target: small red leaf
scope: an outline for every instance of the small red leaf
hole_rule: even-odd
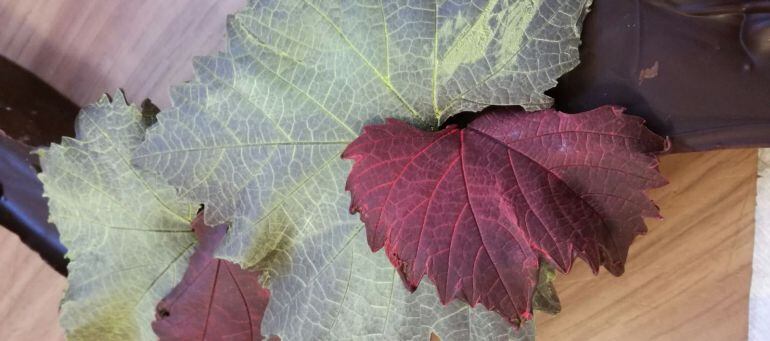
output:
[[[667,181],[658,173],[655,153],[667,149],[667,141],[644,128],[642,119],[622,114],[621,108],[607,106],[573,116],[551,110],[529,113],[511,109],[493,109],[481,115],[464,128],[452,126],[437,132],[425,132],[397,120],[366,127],[363,134],[349,145],[342,158],[356,160],[345,186],[352,194],[351,212],[359,212],[366,225],[369,244],[373,251],[385,247],[390,260],[399,271],[408,288],[414,290],[425,274],[435,283],[442,303],[457,297],[473,305],[479,302],[502,315],[515,325],[532,317],[532,295],[537,282],[539,257],[550,263],[563,272],[569,271],[576,256],[584,259],[596,273],[601,265],[617,276],[623,272],[629,245],[635,236],[646,231],[642,216],[658,217],[658,208],[644,195],[643,190],[664,185]]]
[[[269,299],[269,291],[261,286],[258,272],[246,271],[231,262],[214,258],[212,253],[222,240],[227,230],[227,225],[220,225],[212,228],[203,223],[203,215],[199,214],[191,224],[199,242],[181,282],[156,306],[156,319],[151,326],[161,340],[263,340],[260,330],[262,318]]]

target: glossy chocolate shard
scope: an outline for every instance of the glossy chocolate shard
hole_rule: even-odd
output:
[[[37,156],[31,153],[32,148],[16,141],[7,136],[0,129],[0,225],[9,229],[19,235],[22,241],[41,255],[41,257],[60,273],[66,274],[66,267],[67,263],[64,257],[66,250],[59,240],[59,234],[54,225],[47,221],[48,213],[47,203],[43,196],[43,187],[37,176],[39,165]]]
[[[74,136],[74,120],[80,108],[43,81],[33,74],[0,55],[0,110],[0,128],[9,136],[23,143],[33,146],[41,146],[60,141],[62,136]]]
[[[556,98],[556,107],[562,111],[579,112],[607,104],[628,107],[628,113],[643,116],[652,130],[659,134],[671,136],[674,151],[690,151],[720,148],[770,146],[770,1],[705,0],[595,0],[582,31],[581,65],[560,79],[557,88],[549,93]]]
[[[30,154],[33,146],[45,146],[52,142],[59,142],[63,136],[72,136],[74,132],[74,120],[78,111],[78,107],[40,79],[7,59],[0,57],[0,128],[0,224],[18,234],[24,243],[36,251],[60,273],[66,273],[65,249],[59,241],[56,227],[47,221],[48,213],[47,203],[43,197],[43,187],[37,176],[37,156]]]

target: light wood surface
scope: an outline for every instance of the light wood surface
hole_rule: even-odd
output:
[[[661,221],[648,220],[649,234],[638,238],[631,247],[625,274],[616,278],[604,271],[595,278],[588,267],[579,260],[571,274],[557,277],[556,284],[564,309],[558,316],[536,315],[538,337],[543,340],[745,340],[747,336],[749,291],[753,241],[757,153],[754,149],[673,155],[662,158],[661,170],[670,182],[668,186],[652,191],[651,196],[658,204],[665,219]]]
[[[665,156],[661,168],[672,184],[651,193],[667,219],[649,222],[650,231],[632,246],[626,273],[617,279],[603,271],[595,278],[580,260],[570,275],[558,277],[556,284],[562,300],[563,312],[555,317],[536,314],[538,340],[741,340],[746,338],[749,284],[752,252],[756,158],[756,150],[738,150]],[[0,53],[30,69],[76,102],[85,104],[118,87],[125,88],[130,101],[139,102],[147,96],[162,107],[168,106],[167,87],[191,78],[191,56],[215,51],[222,43],[225,16],[243,4],[243,0],[166,0],[162,1],[76,0],[0,0]],[[61,338],[61,332],[54,321],[64,280],[49,269],[10,233],[0,229],[0,262],[4,272],[0,277],[0,340],[49,340]]]
[[[139,102],[145,98],[150,98],[161,107],[169,104],[168,87],[191,79],[192,69],[191,58],[196,55],[207,54],[224,45],[225,17],[243,6],[246,0],[0,0],[0,53],[35,73],[81,106],[94,101],[104,92],[112,93],[118,88],[123,88],[129,99]]]
[[[58,308],[60,300],[66,287],[66,279],[51,268],[33,251],[23,244],[15,234],[0,225],[0,283],[0,336],[0,340],[28,340],[33,341],[64,340],[64,334],[58,323]]]

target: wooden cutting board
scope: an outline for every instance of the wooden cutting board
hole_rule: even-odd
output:
[[[665,221],[649,221],[650,232],[632,246],[626,273],[618,279],[603,271],[595,278],[580,260],[570,275],[558,277],[556,284],[562,300],[563,312],[555,317],[536,314],[538,340],[680,340],[684,339],[733,340],[745,339],[747,334],[748,294],[751,269],[756,168],[756,149],[673,155],[663,158],[661,168],[672,184],[651,193],[666,217]],[[242,6],[242,0],[210,1],[203,0],[135,1],[101,0],[0,0],[0,53],[29,69],[81,105],[97,99],[100,94],[120,87],[126,90],[129,100],[138,102],[148,96],[162,107],[168,105],[168,86],[191,78],[191,56],[215,51],[223,42],[225,15]],[[61,339],[61,330],[56,324],[55,314],[65,282],[7,231],[0,229],[0,262],[5,272],[0,278],[0,289],[6,290],[0,301],[0,340],[44,340]]]

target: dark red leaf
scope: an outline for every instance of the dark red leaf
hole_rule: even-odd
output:
[[[385,247],[390,260],[399,271],[408,288],[414,290],[425,273],[435,283],[442,303],[457,297],[473,305],[480,303],[504,316],[514,325],[531,318],[533,292],[538,280],[539,259],[543,259],[564,273],[569,271],[576,257],[582,258],[596,271],[602,265],[615,275],[622,274],[629,246],[635,236],[646,231],[642,216],[658,217],[658,208],[644,195],[643,190],[664,185],[667,181],[658,173],[655,153],[667,149],[667,141],[644,128],[642,118],[624,115],[620,108],[606,106],[582,114],[568,115],[552,110],[529,113],[511,109],[494,109],[478,117],[465,128],[450,126],[439,132],[425,132],[397,120],[388,120],[386,124],[365,127],[363,134],[349,145],[343,154],[343,158],[356,160],[346,185],[352,196],[351,212],[359,212],[366,225],[369,245],[375,251]]]
[[[161,340],[263,340],[260,330],[261,321],[269,299],[269,291],[261,286],[258,273],[244,270],[234,263],[214,258],[212,254],[225,235],[227,226],[221,225],[212,228],[205,225],[202,213],[191,223],[199,242],[181,282],[158,305],[156,311],[156,321],[151,325]]]

